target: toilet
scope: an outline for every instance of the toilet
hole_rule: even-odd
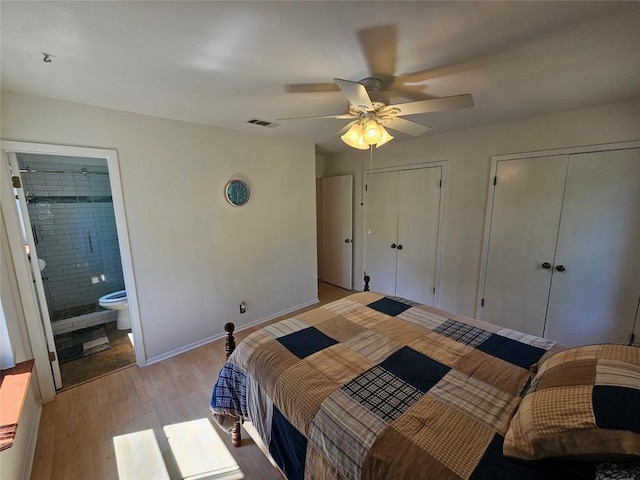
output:
[[[99,298],[98,303],[103,308],[116,311],[117,329],[120,330],[127,330],[131,328],[131,324],[128,306],[126,290],[121,290],[103,296]]]

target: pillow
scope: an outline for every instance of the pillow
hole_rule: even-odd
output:
[[[525,396],[512,420],[505,437],[503,451],[505,456],[526,460],[559,457],[577,460],[612,461],[640,458],[640,347],[616,345],[591,345],[561,351],[541,362],[528,392]]]

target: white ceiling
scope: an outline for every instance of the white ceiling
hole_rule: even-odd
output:
[[[370,70],[357,33],[362,30],[392,33],[369,58],[396,54],[395,75],[420,72],[411,78],[413,90],[440,97],[471,92],[476,107],[407,117],[434,128],[426,135],[640,97],[640,2],[336,2],[314,1],[282,2],[185,2],[100,2],[17,2],[1,1],[1,88],[15,91],[267,135],[304,138],[317,144],[319,152],[333,152],[348,148],[332,135],[347,122],[333,119],[282,121],[278,118],[343,113],[348,103],[340,92],[291,93],[287,85],[331,82],[334,77],[357,81],[369,75]],[[280,123],[271,129],[246,123],[251,117]],[[53,55],[51,64],[43,62],[42,51]],[[393,104],[412,100],[406,98],[392,98]],[[395,142],[408,138],[398,134]]]

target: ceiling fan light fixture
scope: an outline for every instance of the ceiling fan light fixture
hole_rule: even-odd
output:
[[[373,145],[378,143],[382,137],[383,133],[382,131],[383,127],[374,119],[369,119],[364,125],[364,141],[369,145]]]
[[[383,126],[380,126],[380,130],[382,131],[381,139],[376,143],[376,148],[378,148],[390,141],[394,139],[394,137],[390,134],[388,132]]]
[[[353,148],[364,150],[368,149],[369,145],[365,141],[363,135],[363,127],[361,123],[355,123],[345,134],[341,136],[342,141]]]

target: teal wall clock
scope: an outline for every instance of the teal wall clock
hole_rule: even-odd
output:
[[[230,204],[234,206],[241,206],[246,204],[249,200],[250,192],[248,185],[244,182],[240,180],[231,180],[226,184],[225,189],[225,197]]]

